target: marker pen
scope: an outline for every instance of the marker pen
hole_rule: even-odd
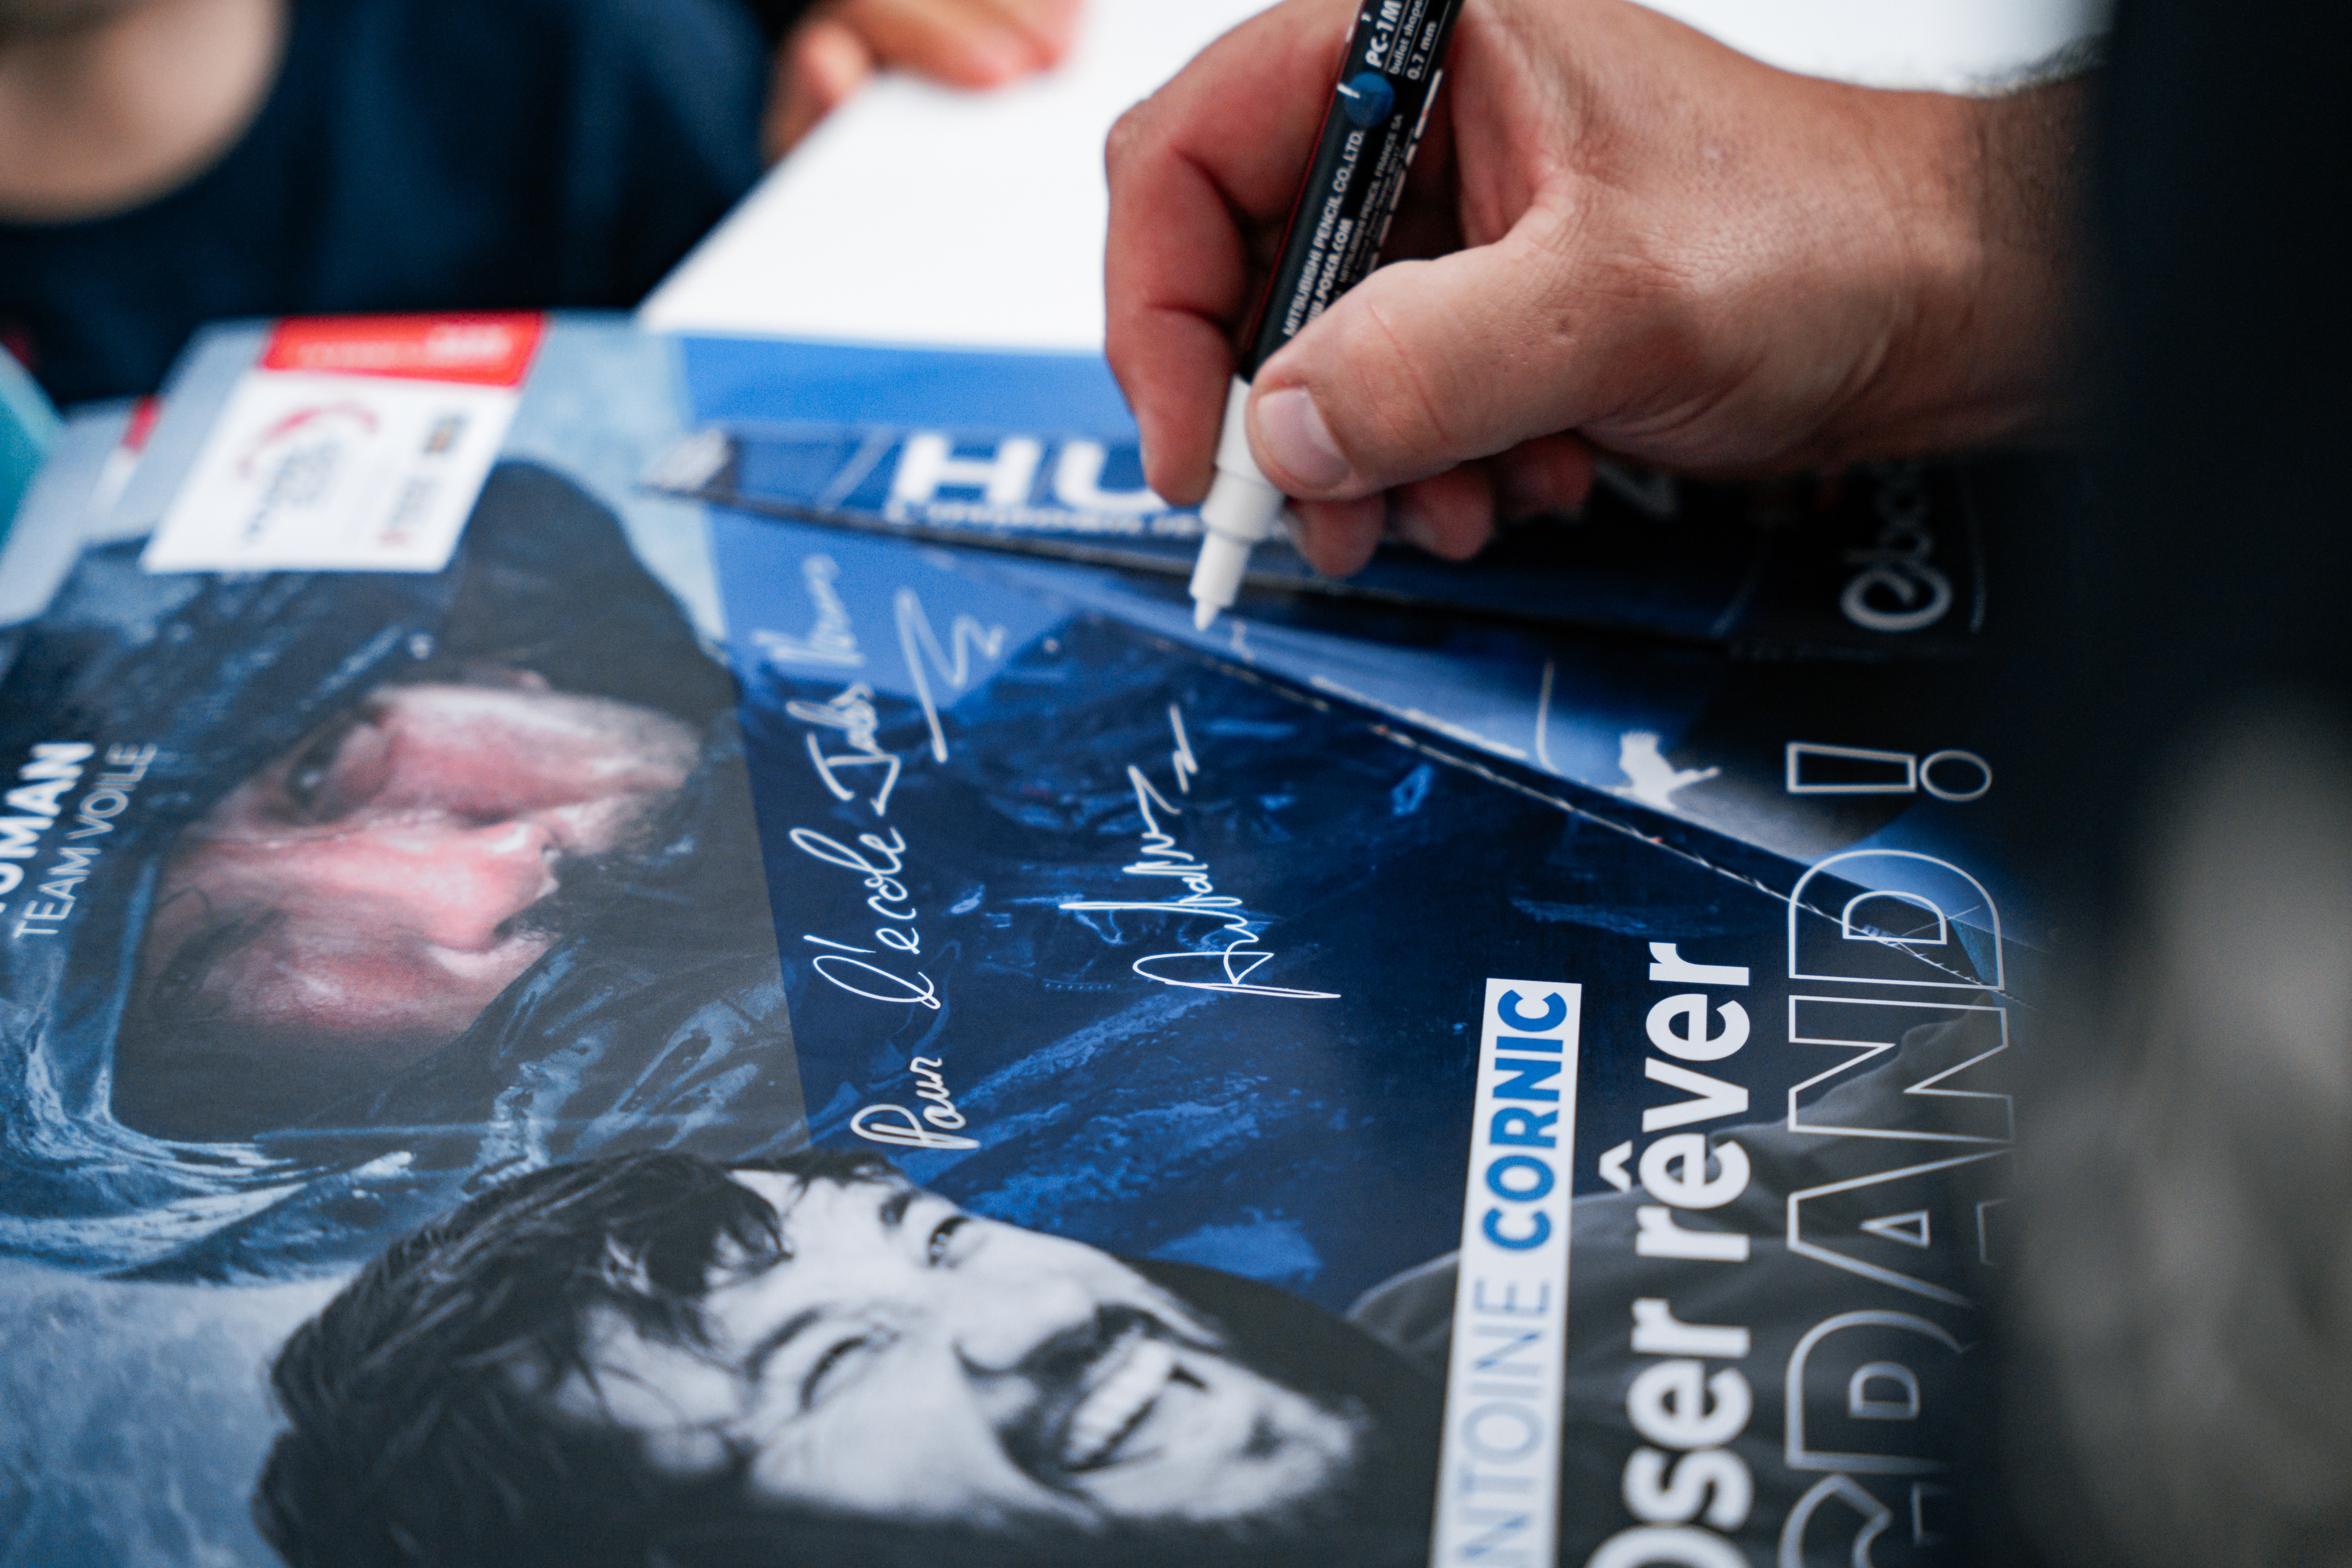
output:
[[[1261,473],[1251,453],[1244,422],[1251,379],[1265,362],[1375,266],[1442,75],[1444,56],[1462,0],[1367,0],[1352,32],[1332,100],[1327,108],[1315,152],[1291,212],[1281,252],[1258,304],[1227,398],[1215,458],[1216,478],[1200,510],[1205,531],[1191,584],[1196,628],[1205,629],[1235,597],[1253,546],[1269,537],[1287,499]]]

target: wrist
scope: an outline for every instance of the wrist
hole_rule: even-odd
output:
[[[1862,458],[2063,440],[2074,433],[2079,416],[2078,136],[2084,86],[2076,80],[1990,100],[1926,92],[1869,93],[1866,138],[1888,208],[1888,330],[1875,373],[1822,434],[1833,455]]]

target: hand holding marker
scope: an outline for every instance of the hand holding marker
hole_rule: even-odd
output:
[[[1252,548],[1269,536],[1287,498],[1264,477],[1252,455],[1244,424],[1251,379],[1265,362],[1375,266],[1443,72],[1441,64],[1462,0],[1369,0],[1351,34],[1340,77],[1228,394],[1216,451],[1214,481],[1200,510],[1205,531],[1191,584],[1196,628],[1206,629],[1236,595]]]

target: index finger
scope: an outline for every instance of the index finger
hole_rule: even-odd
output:
[[[1149,484],[1171,500],[1185,505],[1205,494],[1227,381],[1234,372],[1233,338],[1255,300],[1254,242],[1279,236],[1318,131],[1354,16],[1354,0],[1289,0],[1219,38],[1159,91],[1120,118],[1105,153],[1110,195],[1105,274],[1107,355],[1139,422]]]
[[[1002,85],[1044,65],[1035,44],[1008,16],[984,0],[844,0],[831,14],[854,30],[882,62],[953,87],[981,89]]]

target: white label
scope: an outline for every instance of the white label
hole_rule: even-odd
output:
[[[148,572],[313,570],[436,572],[446,566],[503,441],[520,395],[513,387],[313,372],[255,369],[243,375],[142,560]]]
[[[1486,982],[1475,1107],[1452,1336],[1432,1563],[1442,1568],[1551,1568],[1555,1549],[1568,1286],[1580,985],[1491,978]]]

